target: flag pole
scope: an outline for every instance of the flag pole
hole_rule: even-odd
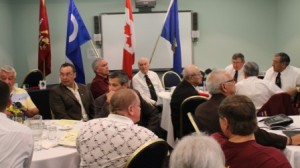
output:
[[[150,65],[152,60],[153,59],[156,48],[157,48],[158,42],[160,38],[161,34],[160,34],[157,39],[153,50],[152,53],[149,63]],[[164,20],[160,33],[162,32],[165,22],[167,18],[168,14],[170,11],[170,9],[174,1],[175,0],[171,0],[171,3],[170,3],[165,17]]]
[[[45,75],[46,71],[45,68],[46,64],[45,66],[45,59],[43,62],[43,80],[44,80],[46,76]]]
[[[95,46],[92,41],[91,39],[89,40],[92,46],[92,47],[95,52],[97,56],[97,58],[100,58],[99,54],[96,48],[95,47]],[[102,57],[101,56],[101,58],[102,58]]]

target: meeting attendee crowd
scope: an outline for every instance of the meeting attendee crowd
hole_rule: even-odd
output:
[[[175,143],[174,150],[169,151],[168,159],[162,164],[166,167],[176,168],[217,167],[245,167],[291,167],[288,158],[279,150],[284,150],[287,145],[300,145],[300,134],[289,137],[269,132],[265,129],[259,128],[257,119],[258,111],[276,94],[287,94],[295,115],[299,115],[299,109],[293,106],[292,101],[296,102],[300,96],[300,69],[290,65],[290,57],[285,53],[281,52],[274,55],[272,67],[266,71],[264,79],[259,78],[260,72],[258,64],[253,61],[246,61],[243,53],[236,53],[231,58],[231,64],[223,69],[214,69],[204,78],[204,72],[196,65],[188,65],[183,68],[182,79],[172,92],[165,90],[158,74],[150,69],[150,61],[146,58],[140,58],[137,63],[139,70],[130,80],[124,71],[109,71],[109,63],[103,58],[96,58],[92,63],[92,69],[95,74],[95,78],[86,85],[76,82],[76,67],[70,63],[63,63],[58,70],[60,83],[50,89],[49,94],[49,103],[53,119],[77,120],[84,123],[76,140],[76,148],[80,157],[80,167],[124,167],[132,154],[149,141],[160,138],[166,140],[166,131],[173,131]],[[30,167],[33,150],[32,132],[28,128],[9,119],[13,114],[6,109],[12,104],[18,102],[22,105],[26,118],[39,114],[39,110],[30,97],[26,89],[19,88],[15,85],[17,74],[13,66],[5,65],[0,69],[0,117],[2,124],[0,124],[0,140],[2,141],[0,159],[0,167]],[[192,114],[193,118],[200,127],[201,133],[193,133],[182,129],[181,125],[192,124],[187,120],[182,120],[182,104],[188,97],[199,96],[205,97],[205,101],[196,105]],[[161,126],[164,109],[159,96],[165,92],[170,93],[170,116],[173,130],[164,130]],[[15,144],[8,147],[4,144],[9,142],[13,135]]]

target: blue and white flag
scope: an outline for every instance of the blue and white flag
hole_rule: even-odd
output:
[[[180,37],[179,32],[179,28],[178,9],[177,0],[171,0],[170,4],[165,21],[161,35],[164,38],[169,42],[170,42],[172,51],[173,51],[173,71],[177,72],[179,74],[183,73],[182,72],[182,67],[181,52]]]
[[[76,82],[85,84],[85,77],[82,59],[80,46],[91,39],[91,38],[80,15],[77,9],[73,0],[70,0],[69,3],[68,17],[66,44],[66,55],[68,59],[72,62],[76,69],[76,72],[77,76],[75,80]]]

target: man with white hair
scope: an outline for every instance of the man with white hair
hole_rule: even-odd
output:
[[[8,65],[5,65],[1,68],[0,73],[0,80],[8,84],[9,86],[11,99],[12,103],[19,102],[23,105],[22,106],[27,110],[24,112],[26,116],[31,117],[39,113],[39,111],[38,109],[32,101],[27,91],[21,88],[15,87],[16,77],[17,74],[14,68],[13,67]]]
[[[183,71],[183,80],[178,85],[174,91],[172,95],[170,104],[171,108],[171,114],[172,122],[174,130],[174,136],[175,138],[179,137],[180,125],[179,127],[180,115],[180,107],[182,102],[187,98],[191,96],[199,95],[199,94],[196,88],[202,81],[202,75],[199,68],[195,65],[190,65],[186,67],[185,67]]]
[[[225,166],[225,158],[222,150],[218,142],[211,137],[205,135],[199,134],[191,134],[193,135],[189,135],[182,138],[175,147],[171,154],[170,161],[170,168],[224,168]]]
[[[149,70],[150,64],[149,66],[149,62],[147,58],[140,58],[138,62],[139,72],[136,74],[134,76],[132,80],[132,85],[135,90],[139,91],[139,92],[143,98],[145,100],[149,103],[153,105],[158,105],[156,104],[157,100],[157,93],[164,91],[164,89],[158,76],[154,71]]]

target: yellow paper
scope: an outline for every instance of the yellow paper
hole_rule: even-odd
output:
[[[80,121],[74,120],[67,120],[63,119],[61,120],[57,120],[55,121],[55,125],[59,126],[74,125]]]
[[[61,145],[72,146],[74,146],[75,148],[76,144],[76,139],[78,135],[79,131],[77,130],[73,130],[65,132],[63,136],[60,138],[58,143]]]

